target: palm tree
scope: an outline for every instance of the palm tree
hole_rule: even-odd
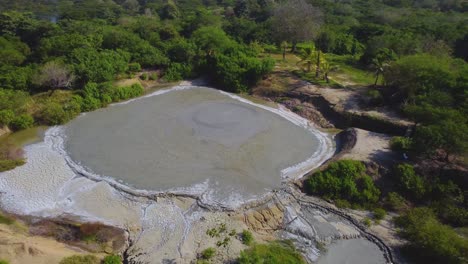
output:
[[[372,65],[371,65],[374,70],[375,79],[374,86],[376,86],[378,82],[380,76],[383,75],[386,69],[389,65],[389,62],[395,59],[396,55],[395,54],[392,50],[385,48],[383,48],[378,51],[375,57],[372,61]]]
[[[282,49],[283,61],[285,61],[286,50],[289,45],[289,43],[285,41],[283,41],[280,46],[281,46]]]
[[[316,59],[316,53],[314,48],[312,45],[305,48],[301,51],[300,56],[301,60],[296,64],[299,64],[303,66],[306,66],[307,70],[307,72],[310,72],[311,70],[312,65],[315,63]]]
[[[374,58],[372,61],[372,66],[374,70],[374,74],[375,78],[374,86],[376,86],[378,82],[380,75],[383,75],[384,72],[386,67],[388,66],[388,63],[383,60],[378,58]]]
[[[338,68],[338,67],[327,62],[323,62],[325,63],[322,63],[321,69],[324,75],[323,76],[326,83],[329,83],[329,76],[328,78],[329,73],[337,70]]]

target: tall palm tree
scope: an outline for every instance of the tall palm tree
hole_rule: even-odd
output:
[[[374,70],[374,74],[375,78],[374,86],[376,86],[378,82],[380,76],[384,74],[385,69],[388,65],[388,63],[381,59],[377,58],[376,58],[372,60],[372,66]]]
[[[280,46],[281,46],[282,50],[283,61],[285,61],[286,49],[288,48],[289,44],[287,41],[283,41]]]
[[[395,53],[391,50],[386,48],[383,48],[378,51],[375,57],[371,62],[371,66],[374,70],[375,79],[374,86],[376,86],[378,82],[380,76],[383,75],[390,62],[396,58],[396,57]]]

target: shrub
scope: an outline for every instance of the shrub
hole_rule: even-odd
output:
[[[395,136],[397,137],[393,137],[390,142],[390,147],[393,151],[404,152],[411,150],[412,142],[411,138],[405,137]]]
[[[420,207],[411,210],[396,219],[395,222],[401,229],[398,233],[410,242],[408,246],[410,257],[418,261],[418,263],[451,263],[458,264],[465,263],[468,258],[468,240],[460,236],[452,229],[448,226],[441,224],[436,218],[433,212],[429,208]]]
[[[254,240],[252,233],[248,230],[243,230],[241,236],[241,240],[243,244],[248,246],[251,245]]]
[[[104,89],[103,96],[107,95],[111,98],[112,102],[116,102],[129,99],[132,98],[142,95],[144,92],[144,88],[138,82],[130,86],[114,87],[107,87]]]
[[[59,264],[99,264],[99,259],[96,257],[92,255],[75,255],[73,256],[67,257],[61,260]]]
[[[152,73],[149,75],[149,79],[155,81],[153,80],[158,80],[158,74],[156,73]]]
[[[373,212],[374,218],[376,220],[380,220],[384,219],[387,213],[384,209],[380,208],[376,208]]]
[[[85,112],[92,111],[101,107],[101,101],[97,98],[96,98],[88,96],[82,100],[81,109],[81,110]]]
[[[397,211],[402,211],[408,208],[406,201],[402,196],[395,192],[390,192],[385,199],[385,204],[389,209]]]
[[[216,253],[216,249],[211,247],[206,249],[201,252],[201,258],[207,260],[208,260],[214,257]]]
[[[8,109],[5,109],[0,111],[0,126],[3,125],[9,125],[12,120],[14,119],[15,115],[13,111]]]
[[[24,159],[17,159],[13,160],[9,159],[4,159],[6,160],[0,160],[0,172],[11,170],[17,167],[18,166],[24,165],[25,163]]]
[[[238,261],[239,264],[255,264],[259,263],[278,264],[304,264],[306,263],[299,252],[295,249],[292,243],[282,242],[273,242],[268,244],[256,244],[252,246],[252,247],[241,252],[240,257]]]
[[[130,63],[128,66],[128,71],[131,72],[137,72],[141,71],[141,65],[138,63]]]
[[[362,222],[366,227],[370,227],[372,223],[370,219],[366,217],[367,218],[364,218]]]
[[[341,199],[337,199],[336,201],[335,199],[335,205],[339,208],[351,208],[352,206],[350,202],[346,200]]]
[[[9,225],[13,224],[15,220],[12,218],[8,216],[4,215],[0,213],[0,224],[4,224]]]
[[[408,164],[399,164],[395,169],[395,174],[398,179],[400,188],[410,196],[414,198],[419,199],[423,196],[425,192],[424,181],[420,176],[416,174],[412,165]]]
[[[122,258],[120,256],[116,255],[109,255],[107,256],[103,259],[102,264],[122,264]]]
[[[145,80],[145,81],[149,79],[149,77],[147,73],[142,73],[140,77],[141,80]]]
[[[45,106],[41,114],[41,118],[45,124],[50,125],[57,125],[62,124],[68,121],[69,120],[69,116],[68,115],[60,104],[55,102],[50,102],[45,105]]]
[[[192,67],[189,65],[182,63],[171,63],[164,73],[164,79],[167,81],[176,81],[181,80],[185,78],[191,77],[192,73]]]
[[[10,123],[11,128],[16,131],[21,130],[32,127],[34,123],[34,121],[33,117],[27,114],[21,114],[23,115],[16,116]]]
[[[352,204],[363,206],[371,206],[377,202],[380,195],[380,191],[374,184],[370,176],[365,174],[365,167],[362,162],[350,160],[341,160],[330,164],[325,170],[314,173],[305,183],[305,188],[308,193],[322,196],[328,199],[339,200],[346,200]],[[339,204],[344,206],[344,203]]]
[[[367,93],[367,95],[369,99],[369,103],[372,105],[379,105],[383,103],[383,98],[381,94],[378,90],[368,90]]]

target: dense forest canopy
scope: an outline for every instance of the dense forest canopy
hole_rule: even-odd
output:
[[[291,52],[302,59],[298,65],[329,83],[328,73],[337,67],[328,57],[340,58],[346,66],[375,73],[375,83],[369,86],[378,106],[389,106],[416,124],[408,137],[397,137],[392,140],[392,148],[414,159],[433,159],[445,165],[457,158],[466,164],[468,149],[468,2],[463,0],[165,0],[0,0],[0,125],[19,130],[40,124],[55,125],[66,122],[81,113],[144,94],[141,84],[115,85],[115,80],[136,78],[168,82],[204,76],[214,86],[228,91],[246,93],[275,68],[270,54]],[[424,260],[442,261],[449,259],[453,263],[467,263],[467,239],[459,239],[451,227],[466,228],[468,221],[467,180],[459,177],[448,178],[436,171],[429,177],[418,174],[410,164],[399,164],[393,171],[399,190],[385,196],[376,188],[360,163],[345,161],[331,166],[307,183],[308,191],[352,206],[372,207],[383,201],[396,211],[410,204],[425,207],[401,216],[402,235],[413,243],[411,248]],[[16,150],[0,150],[0,171],[22,164]],[[437,245],[429,242],[436,236],[445,249],[435,250]],[[428,215],[431,211],[429,218],[422,221],[419,215]],[[439,237],[456,241],[455,245]]]

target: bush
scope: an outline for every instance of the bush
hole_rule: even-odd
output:
[[[60,104],[55,102],[50,102],[45,105],[45,106],[41,114],[41,118],[44,123],[48,125],[59,125],[64,123],[68,121],[69,120],[69,116],[68,115]]]
[[[385,204],[389,209],[397,211],[402,211],[408,208],[406,201],[402,196],[395,192],[390,192],[385,199]]]
[[[5,125],[9,125],[12,120],[14,119],[15,115],[13,111],[8,109],[5,109],[0,111],[0,126]]]
[[[0,224],[4,224],[9,225],[13,224],[15,221],[14,219],[8,216],[4,215],[0,213]]]
[[[352,204],[367,207],[372,207],[378,200],[380,195],[380,191],[374,184],[370,176],[365,174],[365,167],[362,162],[350,160],[340,160],[342,161],[333,162],[323,171],[314,173],[305,183],[305,188],[308,193],[322,196],[328,199],[337,200],[346,200]]]
[[[141,80],[145,80],[145,81],[149,79],[149,77],[147,73],[142,73],[140,77]]]
[[[182,63],[171,63],[164,73],[164,79],[167,81],[176,81],[191,77],[192,75],[192,67],[189,65]]]
[[[17,167],[25,164],[25,160],[23,159],[18,159],[14,160],[8,159],[4,159],[6,160],[0,160],[0,172],[11,170]]]
[[[398,180],[400,188],[405,192],[411,197],[418,199],[422,198],[425,192],[424,180],[420,176],[416,174],[412,165],[408,164],[399,164],[395,169],[395,173]]]
[[[410,150],[412,146],[412,142],[411,138],[405,137],[395,136],[397,137],[393,137],[390,142],[390,147],[393,151],[402,152],[406,152]]]
[[[158,74],[156,73],[152,73],[149,75],[149,79],[155,81],[153,80],[158,80]]]
[[[144,92],[144,88],[138,82],[130,86],[114,87],[107,87],[103,89],[103,94],[101,97],[105,96],[109,96],[109,97],[112,101],[113,102],[118,102],[124,100],[125,100],[139,96],[143,94]]]
[[[21,130],[32,127],[34,123],[34,121],[33,117],[27,114],[21,114],[23,115],[16,116],[10,123],[11,128],[16,131]]]
[[[366,227],[370,227],[372,223],[370,219],[366,217],[367,218],[364,218],[362,222]]]
[[[373,211],[374,219],[379,221],[380,220],[384,219],[387,213],[384,209],[380,208],[377,208]]]
[[[107,256],[103,259],[102,264],[122,264],[122,258],[120,256],[116,255],[111,255]]]
[[[59,264],[99,264],[99,259],[96,257],[92,255],[75,255],[73,256],[67,257],[61,260]]]
[[[369,103],[372,105],[379,105],[383,103],[383,98],[381,94],[378,90],[368,90],[367,93],[367,95],[369,99]]]
[[[468,240],[460,236],[452,229],[448,226],[441,224],[436,218],[432,210],[422,207],[416,208],[397,218],[395,222],[401,229],[398,233],[410,242],[408,246],[410,257],[414,259],[418,263],[449,263],[458,264],[465,263],[468,258]]]
[[[214,257],[216,253],[216,249],[211,247],[206,249],[201,252],[201,258],[207,260],[208,260]]]
[[[141,65],[138,63],[130,63],[128,66],[128,71],[131,72],[137,72],[141,71]]]
[[[256,264],[260,263],[277,264],[304,264],[306,263],[299,252],[295,249],[292,243],[282,242],[274,242],[267,244],[256,244],[250,248],[242,251],[238,260],[238,264]]]
[[[243,244],[248,246],[251,245],[254,240],[252,233],[248,230],[243,230],[241,236],[241,240]]]

